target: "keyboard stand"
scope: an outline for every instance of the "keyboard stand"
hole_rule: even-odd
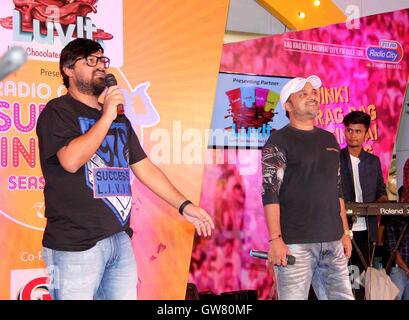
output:
[[[352,243],[357,253],[357,254],[361,261],[362,265],[363,265],[365,270],[368,268],[368,265],[364,257],[363,256],[362,252],[354,239],[352,237]]]

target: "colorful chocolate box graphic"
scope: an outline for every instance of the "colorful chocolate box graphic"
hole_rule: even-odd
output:
[[[232,117],[233,122],[238,130],[242,128],[248,129],[249,128],[259,128],[264,124],[270,123],[274,116],[274,111],[277,105],[279,98],[279,94],[266,88],[254,87],[242,87],[225,92],[230,102],[230,109],[226,110],[228,111],[227,117]]]
[[[209,147],[253,147],[258,148],[262,147],[272,131],[280,128],[288,123],[285,113],[279,102],[279,93],[282,87],[290,78],[241,74],[224,73],[220,73],[219,78],[212,121],[212,136],[209,142]]]

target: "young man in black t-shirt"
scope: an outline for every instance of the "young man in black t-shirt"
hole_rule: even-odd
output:
[[[132,232],[129,225],[132,199],[129,168],[139,180],[160,197],[179,210],[182,215],[194,225],[199,235],[209,236],[214,227],[212,219],[204,210],[192,204],[174,187],[161,170],[148,159],[139,142],[128,119],[118,111],[118,107],[126,102],[118,86],[105,87],[106,70],[109,66],[109,59],[103,55],[104,51],[100,44],[92,40],[79,38],[72,41],[62,50],[60,58],[60,69],[68,94],[50,101],[40,115],[37,126],[42,171],[46,182],[44,192],[47,223],[43,238],[43,255],[50,278],[50,292],[53,299],[136,299],[137,272],[135,259],[130,239]],[[97,100],[105,89],[104,101],[101,105]]]
[[[275,265],[278,296],[281,300],[294,299],[307,299],[311,282],[319,299],[353,299],[347,264],[352,248],[350,236],[342,195],[339,171],[339,146],[334,136],[327,131],[314,127],[313,122],[319,111],[319,106],[317,89],[321,86],[321,81],[316,75],[305,78],[294,78],[285,85],[280,94],[280,100],[290,118],[290,124],[280,130],[273,132],[264,146],[262,154],[263,192],[262,196],[269,234],[268,262]],[[287,255],[295,256],[295,264],[287,264]]]

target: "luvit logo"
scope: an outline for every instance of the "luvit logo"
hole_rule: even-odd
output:
[[[0,18],[0,35],[5,41],[0,47],[5,44],[9,46],[16,45],[26,47],[29,56],[34,59],[54,58],[54,61],[59,58],[59,53],[63,47],[75,38],[83,38],[92,39],[100,43],[110,57],[114,66],[121,66],[122,61],[109,52],[109,47],[115,48],[115,51],[122,51],[122,1],[110,1],[86,0],[10,0],[0,3],[0,12],[9,12],[10,16]],[[106,25],[109,20],[109,33],[100,27]],[[5,30],[12,35],[4,37]],[[116,17],[112,23],[112,16]],[[57,52],[51,52],[53,48]],[[43,51],[35,52],[39,49]],[[49,49],[45,53],[44,49]]]
[[[112,39],[113,35],[98,29],[91,19],[86,17],[89,12],[98,12],[95,5],[98,0],[66,1],[43,0],[37,1],[28,0],[26,1],[14,1],[16,7],[13,11],[13,16],[6,18],[0,20],[1,25],[6,28],[13,30],[13,39],[17,41],[30,42],[34,39],[38,43],[54,44],[55,35],[61,42],[63,47],[74,38],[84,38],[92,39],[103,42],[102,40]]]

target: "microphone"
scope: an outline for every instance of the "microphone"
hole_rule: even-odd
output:
[[[262,259],[268,259],[268,253],[264,251],[259,251],[250,249],[250,256]],[[294,265],[296,261],[296,259],[294,256],[290,255],[286,255],[287,264],[290,265]]]
[[[105,81],[106,87],[116,86],[117,85],[117,81],[114,75],[110,73],[105,75]],[[123,104],[119,104],[118,106],[117,104],[117,114],[119,115],[123,115],[124,113],[124,108]]]
[[[24,48],[16,46],[14,46],[9,49],[0,59],[0,81],[10,74],[14,72],[22,66],[27,60],[27,54]]]

